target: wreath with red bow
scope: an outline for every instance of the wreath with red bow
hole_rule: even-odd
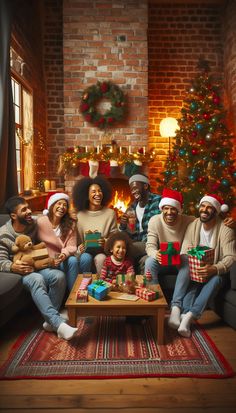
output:
[[[123,92],[118,86],[113,83],[109,81],[103,81],[89,87],[84,91],[82,97],[80,106],[80,110],[85,120],[93,125],[102,129],[113,126],[114,124],[123,120],[126,114],[127,110],[127,102],[126,97]],[[97,108],[98,103],[103,99],[107,99],[110,100],[111,104],[110,108],[104,113],[100,113]]]

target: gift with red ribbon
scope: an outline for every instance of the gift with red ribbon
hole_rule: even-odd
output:
[[[160,245],[161,261],[161,265],[165,266],[170,265],[174,266],[176,265],[180,265],[180,243],[178,242],[161,242]]]
[[[214,249],[210,248],[206,246],[197,246],[193,248],[192,248],[187,251],[189,264],[190,276],[191,280],[198,282],[203,283],[207,282],[209,279],[208,277],[204,277],[197,275],[197,269],[208,264],[213,264],[214,260]]]
[[[136,295],[141,298],[147,301],[152,301],[158,298],[159,294],[157,291],[153,291],[147,288],[136,288],[135,295]]]

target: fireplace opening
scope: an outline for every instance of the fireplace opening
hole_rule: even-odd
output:
[[[130,189],[128,181],[128,178],[124,177],[125,178],[108,178],[108,179],[112,186],[113,190],[112,200],[110,204],[110,207],[114,209],[116,211],[118,219],[126,210],[131,202],[131,198]]]

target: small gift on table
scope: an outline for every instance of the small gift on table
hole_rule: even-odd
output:
[[[98,300],[101,300],[106,297],[109,291],[109,287],[108,287],[106,282],[102,280],[96,280],[98,281],[94,281],[92,284],[88,285],[88,294]]]
[[[98,242],[99,239],[101,239],[101,232],[97,231],[92,231],[90,230],[85,232],[85,250],[86,252],[90,252],[90,250],[95,251],[93,250],[98,250],[101,248]],[[98,254],[98,251],[97,252]]]
[[[135,276],[130,274],[117,274],[116,279],[116,284],[118,285],[128,282],[126,281],[133,282],[135,281]]]
[[[197,269],[207,264],[213,264],[214,260],[214,249],[212,249],[206,246],[197,246],[193,248],[192,248],[187,251],[190,272],[190,276],[191,280],[198,282],[203,283],[207,282],[209,278],[208,277],[204,277],[197,275]]]
[[[166,266],[170,265],[174,266],[176,265],[180,265],[181,261],[180,260],[180,243],[178,242],[161,242],[160,245],[161,261],[161,265]]]
[[[147,288],[137,288],[135,292],[135,296],[136,295],[141,298],[147,301],[153,301],[157,299],[159,295],[159,294],[157,291],[153,291]]]
[[[86,290],[88,286],[92,281],[92,273],[85,273],[84,272],[83,277],[79,286],[79,290]]]
[[[88,291],[86,290],[79,289],[76,294],[76,302],[78,302],[82,303],[83,302],[87,302],[88,300]]]
[[[135,287],[138,288],[142,288],[146,287],[147,281],[146,276],[142,275],[136,275],[135,280],[137,286]]]

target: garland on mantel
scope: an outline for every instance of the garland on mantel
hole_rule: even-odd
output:
[[[108,127],[114,126],[115,123],[123,120],[126,114],[127,110],[127,102],[126,97],[121,89],[116,85],[109,81],[103,81],[89,87],[83,92],[80,107],[80,111],[86,121],[101,129],[105,129]],[[111,104],[110,108],[104,113],[100,113],[97,109],[98,104],[103,98],[110,100]]]
[[[91,161],[104,162],[108,162],[112,166],[122,166],[128,164],[133,163],[138,166],[152,162],[156,157],[156,152],[154,148],[147,151],[145,147],[140,148],[134,153],[131,152],[131,147],[128,148],[124,147],[119,147],[114,140],[111,145],[102,145],[102,147],[91,148],[76,146],[72,147],[68,147],[64,153],[60,155],[59,162],[58,173],[69,173],[78,167],[81,163],[85,163]]]

